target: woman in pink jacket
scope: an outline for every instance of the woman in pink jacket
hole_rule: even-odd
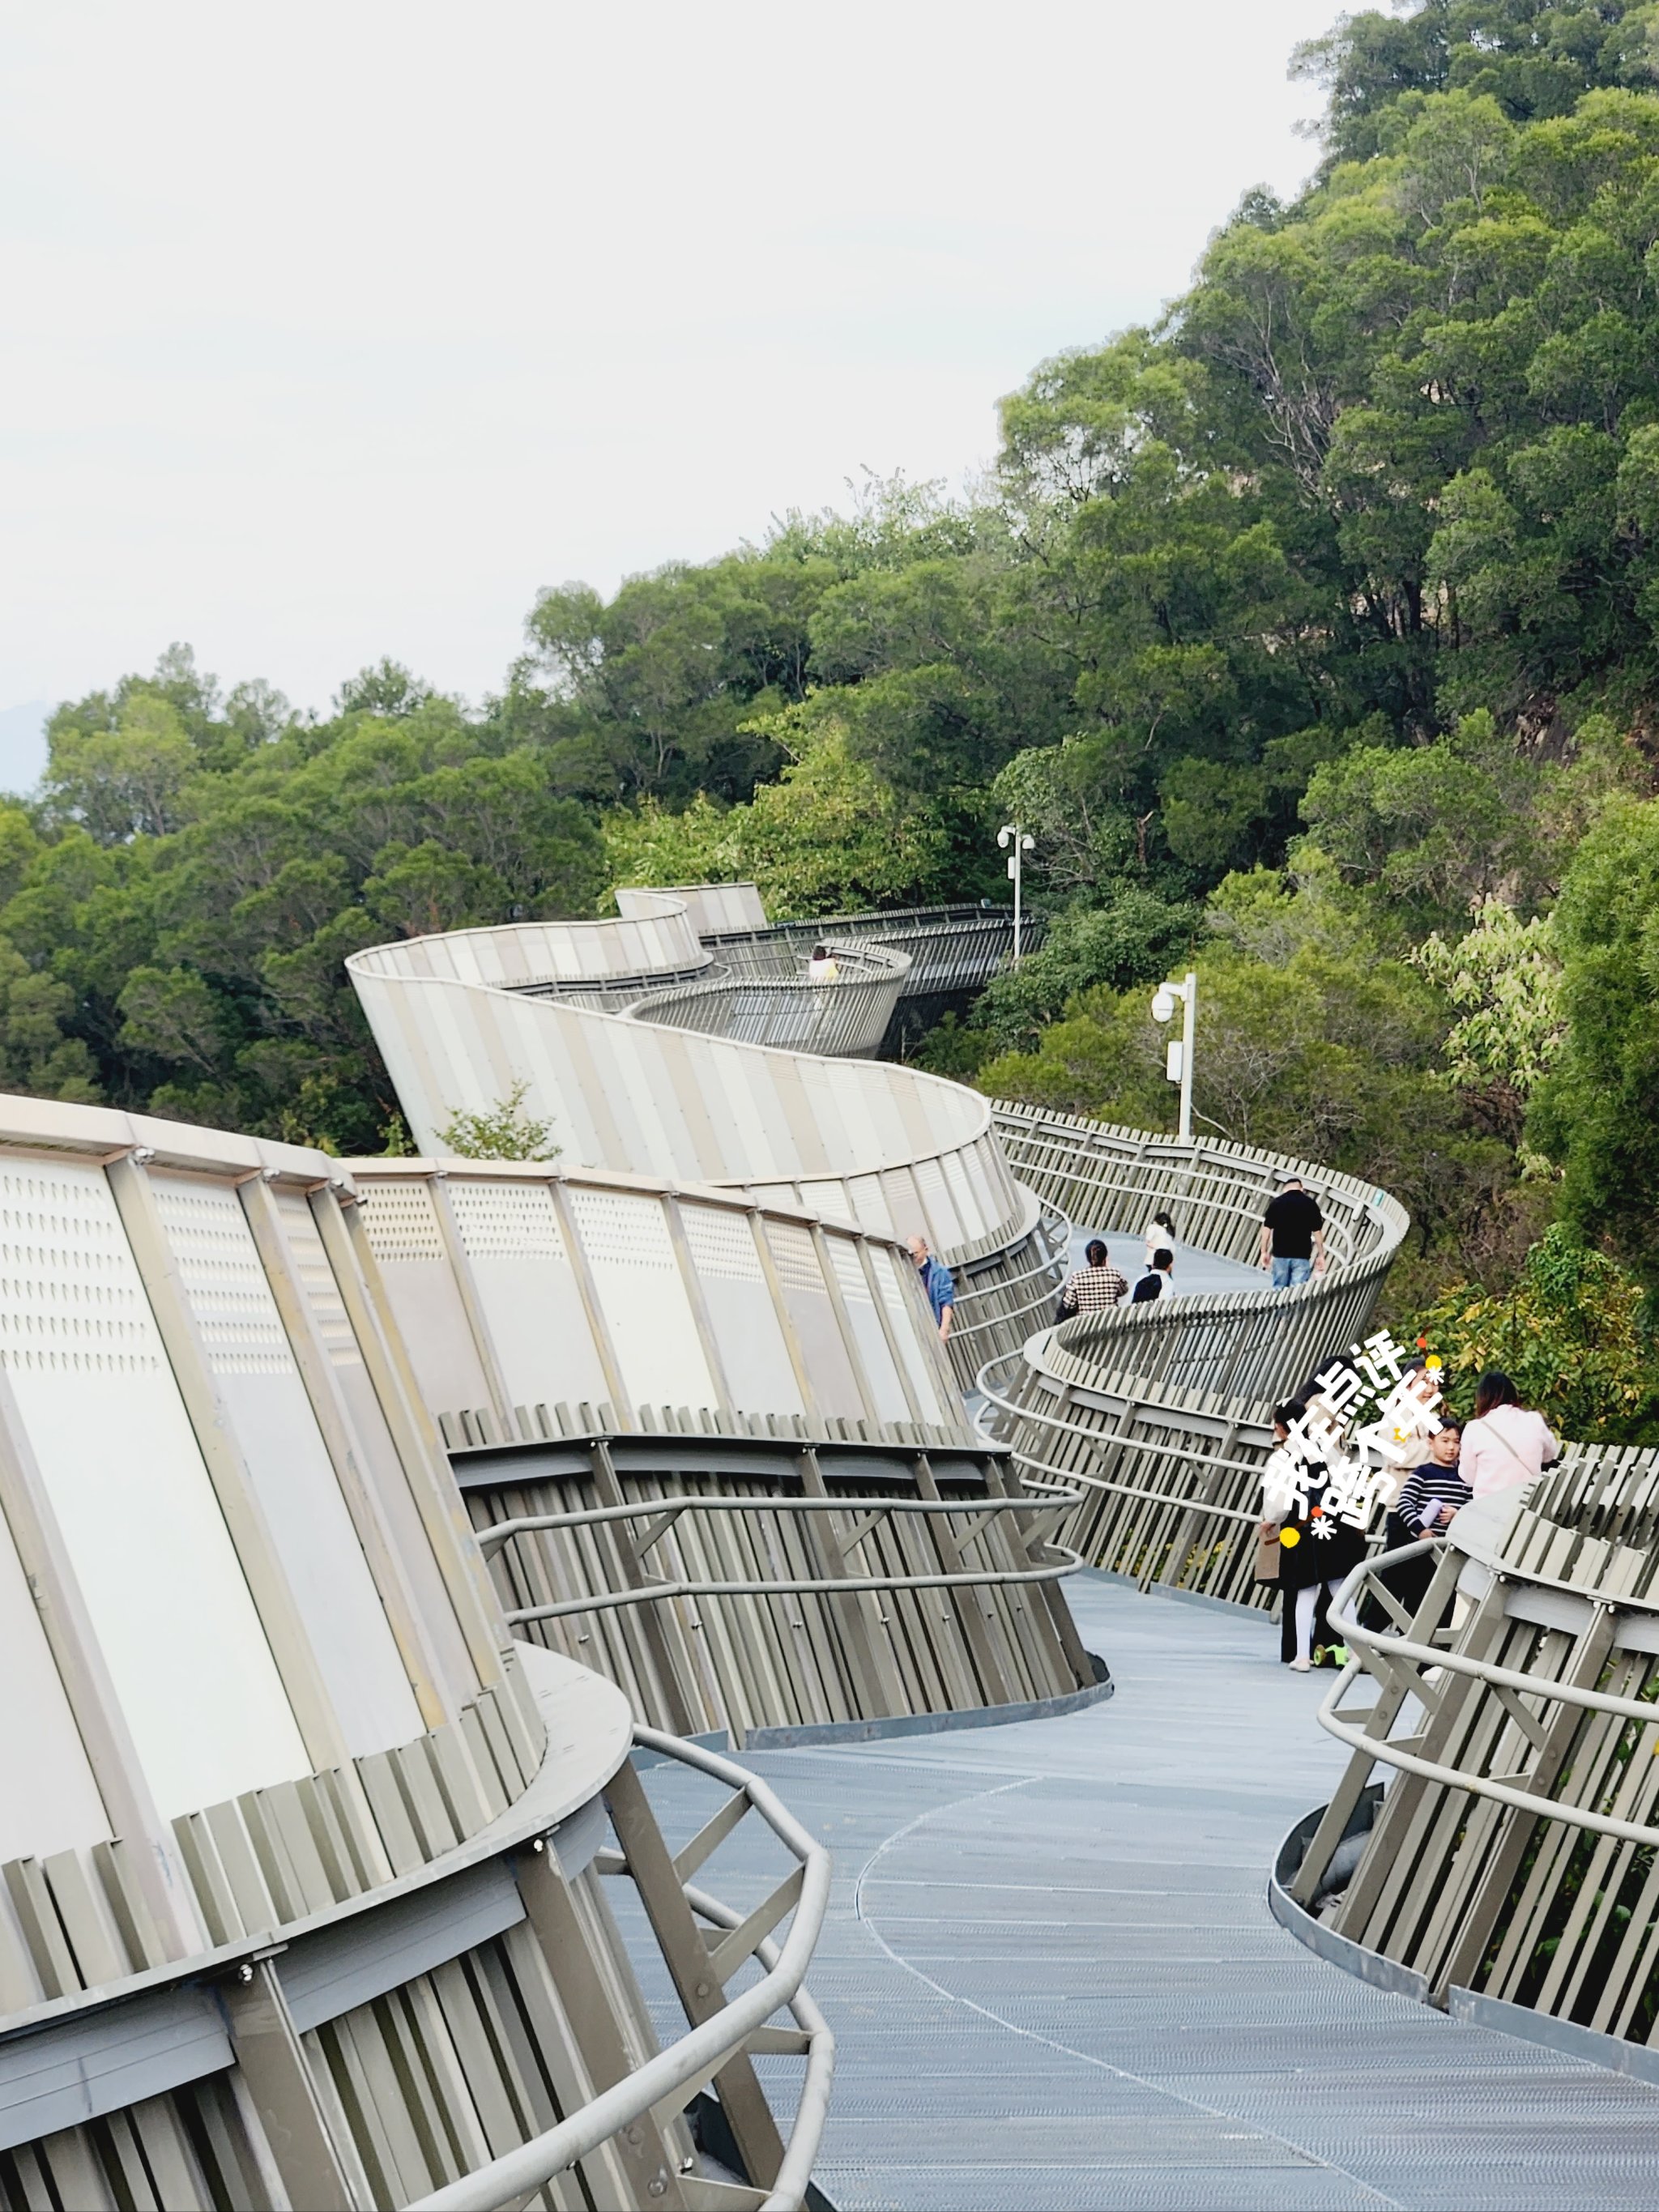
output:
[[[1477,1498],[1532,1480],[1560,1454],[1560,1445],[1540,1414],[1521,1405],[1513,1381],[1500,1370],[1483,1374],[1477,1385],[1474,1418],[1464,1428],[1459,1470]]]

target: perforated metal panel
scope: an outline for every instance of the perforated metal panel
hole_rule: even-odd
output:
[[[689,1249],[696,1272],[738,1282],[762,1284],[765,1279],[748,1218],[718,1207],[687,1204],[681,1208]]]
[[[702,1348],[666,1219],[658,1200],[626,1193],[576,1187],[570,1194],[571,1207],[595,1279],[630,1400],[635,1405],[712,1407],[719,1402]]]
[[[365,1179],[359,1186],[359,1205],[372,1252],[380,1264],[441,1261],[444,1256],[442,1237],[430,1192],[424,1182]]]
[[[155,1175],[151,1178],[159,1212],[197,1327],[214,1370],[220,1375],[293,1376],[295,1371],[288,1340],[241,1206],[233,1190]]]
[[[545,1186],[514,1182],[493,1182],[456,1177],[449,1184],[450,1204],[469,1258],[543,1257],[563,1261],[568,1257],[551,1196]]]
[[[24,1425],[152,1790],[167,1815],[309,1771],[309,1764],[164,1351],[102,1170],[68,1162],[0,1173],[0,1343]]]

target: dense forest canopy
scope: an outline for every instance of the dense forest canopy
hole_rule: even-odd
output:
[[[1190,957],[1201,973],[1197,1105],[1204,1126],[1349,1167],[1401,1192],[1418,1223],[1394,1308],[1468,1316],[1465,1339],[1541,1327],[1540,1279],[1624,1315],[1601,1414],[1607,1433],[1642,1433],[1653,1412],[1642,1293],[1659,1280],[1659,5],[1433,0],[1402,13],[1349,15],[1292,62],[1328,94],[1318,170],[1295,202],[1248,193],[1164,322],[1046,362],[1003,405],[997,465],[969,497],[870,477],[844,514],[788,515],[757,544],[628,580],[611,599],[580,583],[544,592],[499,696],[471,712],[386,663],[345,684],[327,720],[297,714],[261,683],[221,693],[186,651],[56,713],[42,793],[0,812],[0,1082],[368,1150],[398,1141],[396,1108],[340,968],[346,952],[389,934],[601,908],[615,883],[753,875],[780,916],[997,891],[994,826],[1012,813],[1035,833],[1034,889],[1052,924],[1044,949],[923,1045],[928,1063],[993,1091],[1158,1126],[1172,1115],[1144,983]]]

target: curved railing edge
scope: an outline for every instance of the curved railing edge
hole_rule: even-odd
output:
[[[661,2102],[717,2072],[785,2004],[793,2010],[809,2067],[781,2164],[769,2187],[763,2212],[800,2212],[824,2124],[834,2057],[834,2034],[801,1987],[829,1906],[831,1855],[793,1815],[761,1778],[709,1749],[636,1724],[635,1744],[714,1778],[744,1797],[793,1857],[802,1872],[788,1931],[779,1946],[763,1930],[752,1948],[763,1969],[761,1977],[703,2021],[546,2132],[409,2205],[405,2212],[493,2212],[536,2191]],[[683,1895],[700,1916],[735,1930],[754,1920],[681,1883]],[[628,1872],[627,1859],[605,1852],[599,1860],[601,1872]]]

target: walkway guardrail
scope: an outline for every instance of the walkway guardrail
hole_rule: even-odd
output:
[[[612,2138],[666,2106],[676,2112],[704,2084],[714,2084],[752,2185],[765,2191],[763,2212],[799,2212],[824,2124],[834,2060],[834,2036],[802,1984],[828,1909],[830,1855],[757,1776],[704,1748],[641,1726],[634,1735],[639,1747],[724,1784],[733,1794],[680,1852],[670,1856],[635,1771],[624,1765],[606,1790],[607,1806],[622,1850],[600,1852],[594,1863],[602,1875],[631,1877],[690,2026],[682,2036],[546,2132],[410,2205],[407,2212],[499,2212],[518,2206]],[[793,1870],[753,1910],[742,1914],[690,1884],[690,1878],[750,1812],[757,1814],[795,1862]],[[806,2069],[787,2143],[783,2142],[751,2063],[761,2053],[803,2057]],[[734,1996],[725,1986],[753,1958],[762,1968],[758,1978]],[[768,2026],[787,2007],[795,2023],[789,2030]],[[723,1932],[712,1947],[697,1924],[700,1919]],[[790,1926],[780,1944],[771,1934],[787,1917]]]
[[[1659,1454],[1582,1449],[1537,1485],[1478,1500],[1455,1517],[1445,1535],[1378,1555],[1348,1581],[1331,1619],[1354,1656],[1321,1711],[1321,1723],[1354,1753],[1340,1789],[1310,1842],[1291,1893],[1349,1940],[1423,1977],[1436,2002],[1455,1988],[1525,2006],[1600,2033],[1648,2042],[1659,2016],[1659,1603],[1651,1537]],[[1393,1775],[1354,1866],[1337,1860],[1343,1832],[1361,1815],[1377,1766]],[[1419,1585],[1402,1598],[1395,1583],[1413,1568]],[[1369,1705],[1352,1701],[1362,1679],[1375,1690]]]
[[[896,1516],[914,1515],[980,1517],[1012,1512],[1023,1516],[1022,1533],[1029,1547],[1042,1523],[1052,1524],[1080,1495],[1072,1492],[1057,1502],[1046,1501],[1035,1511],[1026,1499],[943,1500],[858,1498],[764,1499],[690,1496],[669,1497],[642,1504],[592,1508],[583,1511],[526,1516],[478,1530],[478,1540],[484,1551],[524,1534],[641,1521],[648,1525],[630,1548],[634,1562],[640,1565],[686,1512],[862,1515],[851,1529],[831,1535],[844,1560],[850,1556],[878,1522]],[[770,1596],[996,1587],[1059,1580],[1085,1564],[1076,1553],[1062,1548],[1060,1559],[1024,1568],[999,1566],[923,1573],[757,1578],[716,1581],[665,1576],[633,1588],[509,1611],[504,1615],[512,1626],[678,1597]],[[979,1531],[963,1540],[947,1531],[955,1555],[962,1558]]]
[[[1038,1500],[1020,1493],[1003,1453],[716,1437],[651,1439],[613,1434],[544,1447],[456,1454],[454,1468],[508,1619],[523,1632],[611,1675],[644,1720],[691,1735],[724,1728],[739,1746],[756,1730],[804,1729],[1040,1704],[1091,1687],[1097,1678],[1057,1585],[1081,1560],[1050,1540],[1054,1522],[1075,1509],[1077,1493]]]
[[[1254,1530],[1260,1519],[1261,1473],[1271,1447],[1270,1410],[1363,1333],[1408,1219],[1395,1200],[1358,1180],[1282,1156],[1209,1139],[1188,1141],[998,1102],[994,1126],[1018,1177],[1082,1227],[1139,1235],[1154,1207],[1174,1214],[1178,1241],[1244,1263],[1255,1262],[1265,1205],[1286,1176],[1296,1175],[1316,1193],[1326,1218],[1328,1269],[1295,1291],[1245,1290],[1127,1304],[1036,1331],[1018,1353],[988,1360],[978,1374],[981,1434],[1010,1446],[1028,1480],[1073,1483],[1088,1493],[1062,1536],[1091,1562],[1150,1585],[1186,1588],[1243,1603],[1271,1603],[1275,1588],[1254,1582]]]
[[[720,963],[708,978],[644,993],[627,1008],[628,1018],[759,1044],[836,1057],[867,1057],[876,1053],[886,1033],[911,966],[909,956],[872,941],[862,945],[815,939],[826,944],[839,972],[826,981],[811,979],[804,959],[791,948],[772,972],[743,974]]]

